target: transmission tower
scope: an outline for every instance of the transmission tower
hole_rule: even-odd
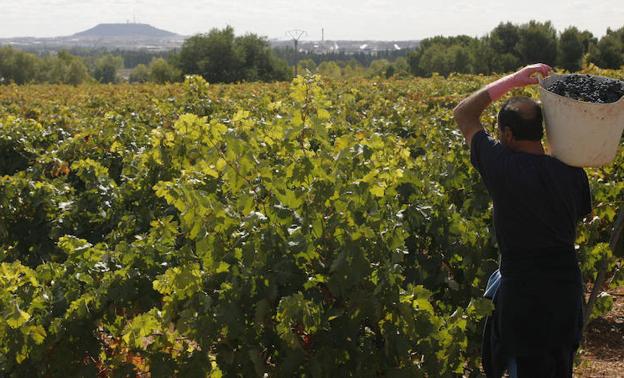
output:
[[[296,30],[291,30],[286,33],[288,37],[289,37],[293,40],[294,44],[295,52],[295,77],[298,76],[298,43],[300,39],[307,35],[306,31],[302,30],[294,29]]]

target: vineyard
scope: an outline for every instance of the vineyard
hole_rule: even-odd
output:
[[[470,166],[468,149],[452,118],[452,108],[464,97],[493,79],[481,76],[454,75],[425,79],[336,82],[313,76],[299,77],[291,83],[210,85],[198,77],[188,77],[182,85],[0,86],[0,313],[0,376],[35,376],[272,377],[446,377],[479,375],[482,322],[493,307],[482,295],[488,277],[499,265],[492,229],[491,202],[477,172]],[[624,284],[623,245],[609,248],[610,234],[624,195],[624,152],[621,148],[614,164],[589,171],[595,213],[579,227],[577,246],[588,293],[601,268],[607,272],[607,283],[598,289],[592,318],[608,313],[614,300],[607,292]],[[491,106],[482,121],[491,131],[495,125],[496,106]],[[537,97],[536,87],[516,91]],[[610,71],[608,76],[622,78],[624,71]]]

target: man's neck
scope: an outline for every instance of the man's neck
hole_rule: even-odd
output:
[[[537,155],[544,155],[545,153],[542,143],[539,141],[515,140],[511,149],[517,152],[522,152]]]

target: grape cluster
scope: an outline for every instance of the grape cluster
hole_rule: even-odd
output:
[[[582,101],[596,103],[612,103],[618,101],[624,94],[624,82],[610,79],[606,80],[598,80],[590,75],[568,75],[564,79],[555,81],[549,85],[546,89],[560,95]]]

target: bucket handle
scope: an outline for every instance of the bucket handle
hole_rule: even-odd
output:
[[[543,87],[543,84],[544,78],[541,72],[536,72],[535,76],[538,80],[538,82],[539,86]]]

